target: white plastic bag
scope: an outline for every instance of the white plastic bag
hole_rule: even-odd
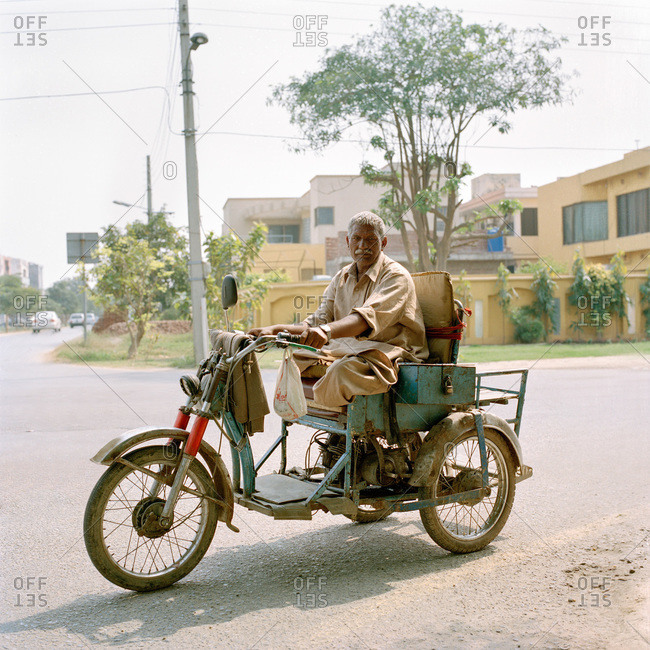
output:
[[[282,419],[291,421],[295,420],[307,413],[307,405],[301,382],[300,372],[293,358],[293,353],[290,348],[286,348],[284,354],[282,362],[279,369],[274,398],[274,410]]]

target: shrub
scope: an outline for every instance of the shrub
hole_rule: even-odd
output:
[[[546,331],[541,319],[536,316],[533,308],[529,306],[514,308],[510,313],[510,318],[514,326],[515,341],[519,343],[535,343],[540,341],[545,337]]]

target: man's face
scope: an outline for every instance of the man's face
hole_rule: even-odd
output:
[[[357,266],[361,272],[365,272],[378,258],[387,241],[385,237],[382,240],[371,225],[356,225],[346,239],[351,255]]]

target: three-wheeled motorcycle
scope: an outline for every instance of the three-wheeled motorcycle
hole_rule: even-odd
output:
[[[254,353],[273,348],[305,348],[296,337],[283,332],[276,336],[246,337],[239,350],[229,356],[214,348],[193,375],[184,375],[179,382],[187,399],[178,411],[174,425],[166,428],[143,427],[126,433],[107,443],[91,460],[108,467],[90,495],[84,518],[84,541],[93,564],[107,580],[129,590],[148,591],[167,587],[191,572],[209,548],[219,521],[239,533],[232,520],[235,504],[280,520],[311,519],[314,512],[325,511],[363,524],[380,520],[394,512],[418,510],[425,530],[438,545],[454,553],[468,553],[484,548],[502,530],[512,508],[516,483],[533,475],[523,461],[519,436],[528,370],[517,370],[477,373],[473,366],[457,364],[464,309],[452,296],[449,324],[426,330],[430,341],[442,341],[447,352],[427,363],[401,363],[397,383],[385,394],[356,397],[347,407],[331,410],[313,402],[313,380],[303,380],[309,411],[294,423],[316,429],[310,443],[309,467],[287,469],[287,448],[292,422],[283,420],[279,435],[256,463],[247,430],[234,416],[231,387],[234,370]],[[214,422],[231,449],[232,476],[218,452],[203,437],[209,422]],[[222,303],[226,311],[237,302],[237,285],[229,275],[222,286]],[[491,411],[493,404],[508,404],[512,400],[514,416],[503,420]],[[278,448],[280,459],[277,472],[262,474],[262,469]],[[498,376],[515,381],[499,388],[492,383]],[[448,274],[441,278],[451,287]]]

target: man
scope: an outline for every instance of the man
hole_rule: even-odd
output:
[[[273,335],[283,331],[301,335],[300,342],[318,349],[327,354],[318,355],[302,350],[296,351],[294,357],[301,371],[323,361],[330,366],[313,388],[315,402],[325,406],[342,406],[349,403],[355,395],[384,393],[397,381],[397,365],[400,360],[415,362],[427,359],[428,352],[422,315],[416,296],[413,281],[408,270],[382,253],[387,242],[382,218],[371,212],[360,212],[349,223],[346,241],[354,262],[337,273],[327,288],[320,308],[299,325],[279,325],[249,330],[249,334],[258,336]]]

